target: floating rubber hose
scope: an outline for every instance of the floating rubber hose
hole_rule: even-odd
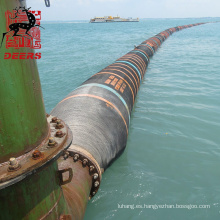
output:
[[[72,92],[65,98],[53,109],[51,114],[55,115],[63,119],[69,126],[73,133],[73,140],[72,144],[76,145],[91,154],[96,160],[101,168],[105,169],[122,153],[126,146],[127,139],[130,120],[130,116],[140,84],[143,78],[151,58],[163,42],[172,34],[177,31],[187,28],[203,24],[205,23],[198,23],[195,24],[180,26],[168,29],[143,42],[133,50],[120,58],[113,63],[94,75]]]

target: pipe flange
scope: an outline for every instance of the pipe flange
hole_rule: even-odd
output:
[[[70,145],[72,141],[72,133],[68,126],[61,120],[54,117],[50,115],[47,115],[48,128],[48,132],[47,136],[37,147],[33,149],[29,152],[16,158],[10,158],[9,162],[5,162],[0,164],[0,189],[2,189],[18,182],[22,180],[28,176],[31,175],[46,166],[50,163],[58,159],[63,153]],[[62,125],[58,133],[66,134],[64,135],[60,135],[58,138],[56,134],[57,132],[57,120],[59,125]]]
[[[97,192],[100,186],[102,175],[102,174],[104,170],[100,168],[99,164],[97,162],[93,156],[88,152],[82,148],[78,146],[74,145],[71,145],[68,149],[69,156],[71,156],[72,157],[74,162],[80,161],[81,162],[83,167],[88,167],[89,169],[89,173],[92,179],[92,185],[89,199],[91,199]]]

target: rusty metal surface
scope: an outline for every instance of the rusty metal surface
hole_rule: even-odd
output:
[[[56,137],[55,135],[58,130],[54,127],[56,127],[56,123],[51,123],[52,117],[50,115],[47,119],[50,126],[48,138],[36,148],[32,151],[20,157],[16,158],[16,160],[19,165],[19,169],[14,170],[14,171],[9,169],[10,165],[8,162],[0,164],[0,189],[4,188],[17,182],[22,180],[27,176],[37,171],[41,167],[46,165],[50,162],[57,159],[68,147],[71,143],[72,139],[72,135],[71,132],[65,124],[61,121],[61,122],[64,127],[60,129],[63,133],[67,134],[62,137]],[[53,137],[56,144],[52,145],[50,144],[49,137]]]
[[[90,192],[92,185],[92,178],[90,175],[89,171],[89,167],[85,166],[83,166],[81,161],[74,162],[72,157],[70,155],[68,158],[64,159],[63,157],[58,160],[58,168],[64,170],[62,169],[71,168],[73,171],[73,177],[71,182],[66,184],[62,186],[64,196],[68,206],[71,215],[75,217],[73,219],[79,220],[83,219],[87,204],[88,200],[89,200]],[[66,177],[68,179],[68,175],[63,174],[64,182]],[[65,219],[63,216],[59,219]]]
[[[59,219],[60,220],[72,220],[72,219],[71,215],[61,215]]]
[[[62,170],[60,170],[58,171],[59,181],[60,179],[59,183],[60,185],[64,185],[71,182],[73,177],[73,172],[71,168],[66,168]],[[68,172],[69,173],[69,177],[64,180],[63,175],[64,173]]]
[[[65,199],[63,195],[62,189],[59,184],[59,179],[57,175],[58,168],[56,160],[47,166],[42,168],[36,173],[15,184],[0,190],[0,219],[9,220],[18,220],[22,219],[24,220],[41,219],[54,220],[59,219],[60,215],[64,214],[69,215],[70,213],[67,206]]]
[[[57,200],[50,210],[43,216],[38,220],[44,220],[48,219],[48,218],[54,210],[58,205],[62,196],[62,191],[61,191]]]
[[[68,149],[69,155],[74,158],[73,159],[75,162],[80,161],[81,161],[83,167],[88,167],[90,176],[91,176],[92,180],[92,186],[90,192],[90,199],[96,194],[99,188],[101,180],[102,174],[102,170],[99,166],[97,162],[93,156],[88,152],[79,146],[75,145],[71,145]]]

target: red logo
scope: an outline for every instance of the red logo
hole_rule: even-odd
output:
[[[5,15],[6,17],[6,23],[7,29],[5,33],[3,33],[3,35],[1,45],[2,46],[4,39],[6,37],[6,41],[5,45],[6,49],[13,48],[17,49],[25,47],[30,48],[36,49],[40,49],[41,47],[40,30],[41,11],[33,11],[29,10],[30,8],[26,9],[25,7],[19,7],[19,9],[15,9],[11,12],[12,11],[6,11]],[[12,53],[14,54],[9,53],[5,53],[4,59],[40,59],[41,57],[41,53]]]

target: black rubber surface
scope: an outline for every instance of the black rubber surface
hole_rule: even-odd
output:
[[[190,27],[202,24],[204,23],[198,23],[200,24],[186,25],[168,29],[143,42],[133,50],[117,60],[112,64],[102,70],[87,80],[82,85],[72,92],[64,99],[52,110],[51,114],[64,120],[73,132],[73,144],[78,145],[92,154],[102,168],[106,169],[111,163],[115,159],[119,156],[126,146],[129,126],[130,116],[138,89],[146,71],[150,59],[157,50],[160,45],[174,32]]]

